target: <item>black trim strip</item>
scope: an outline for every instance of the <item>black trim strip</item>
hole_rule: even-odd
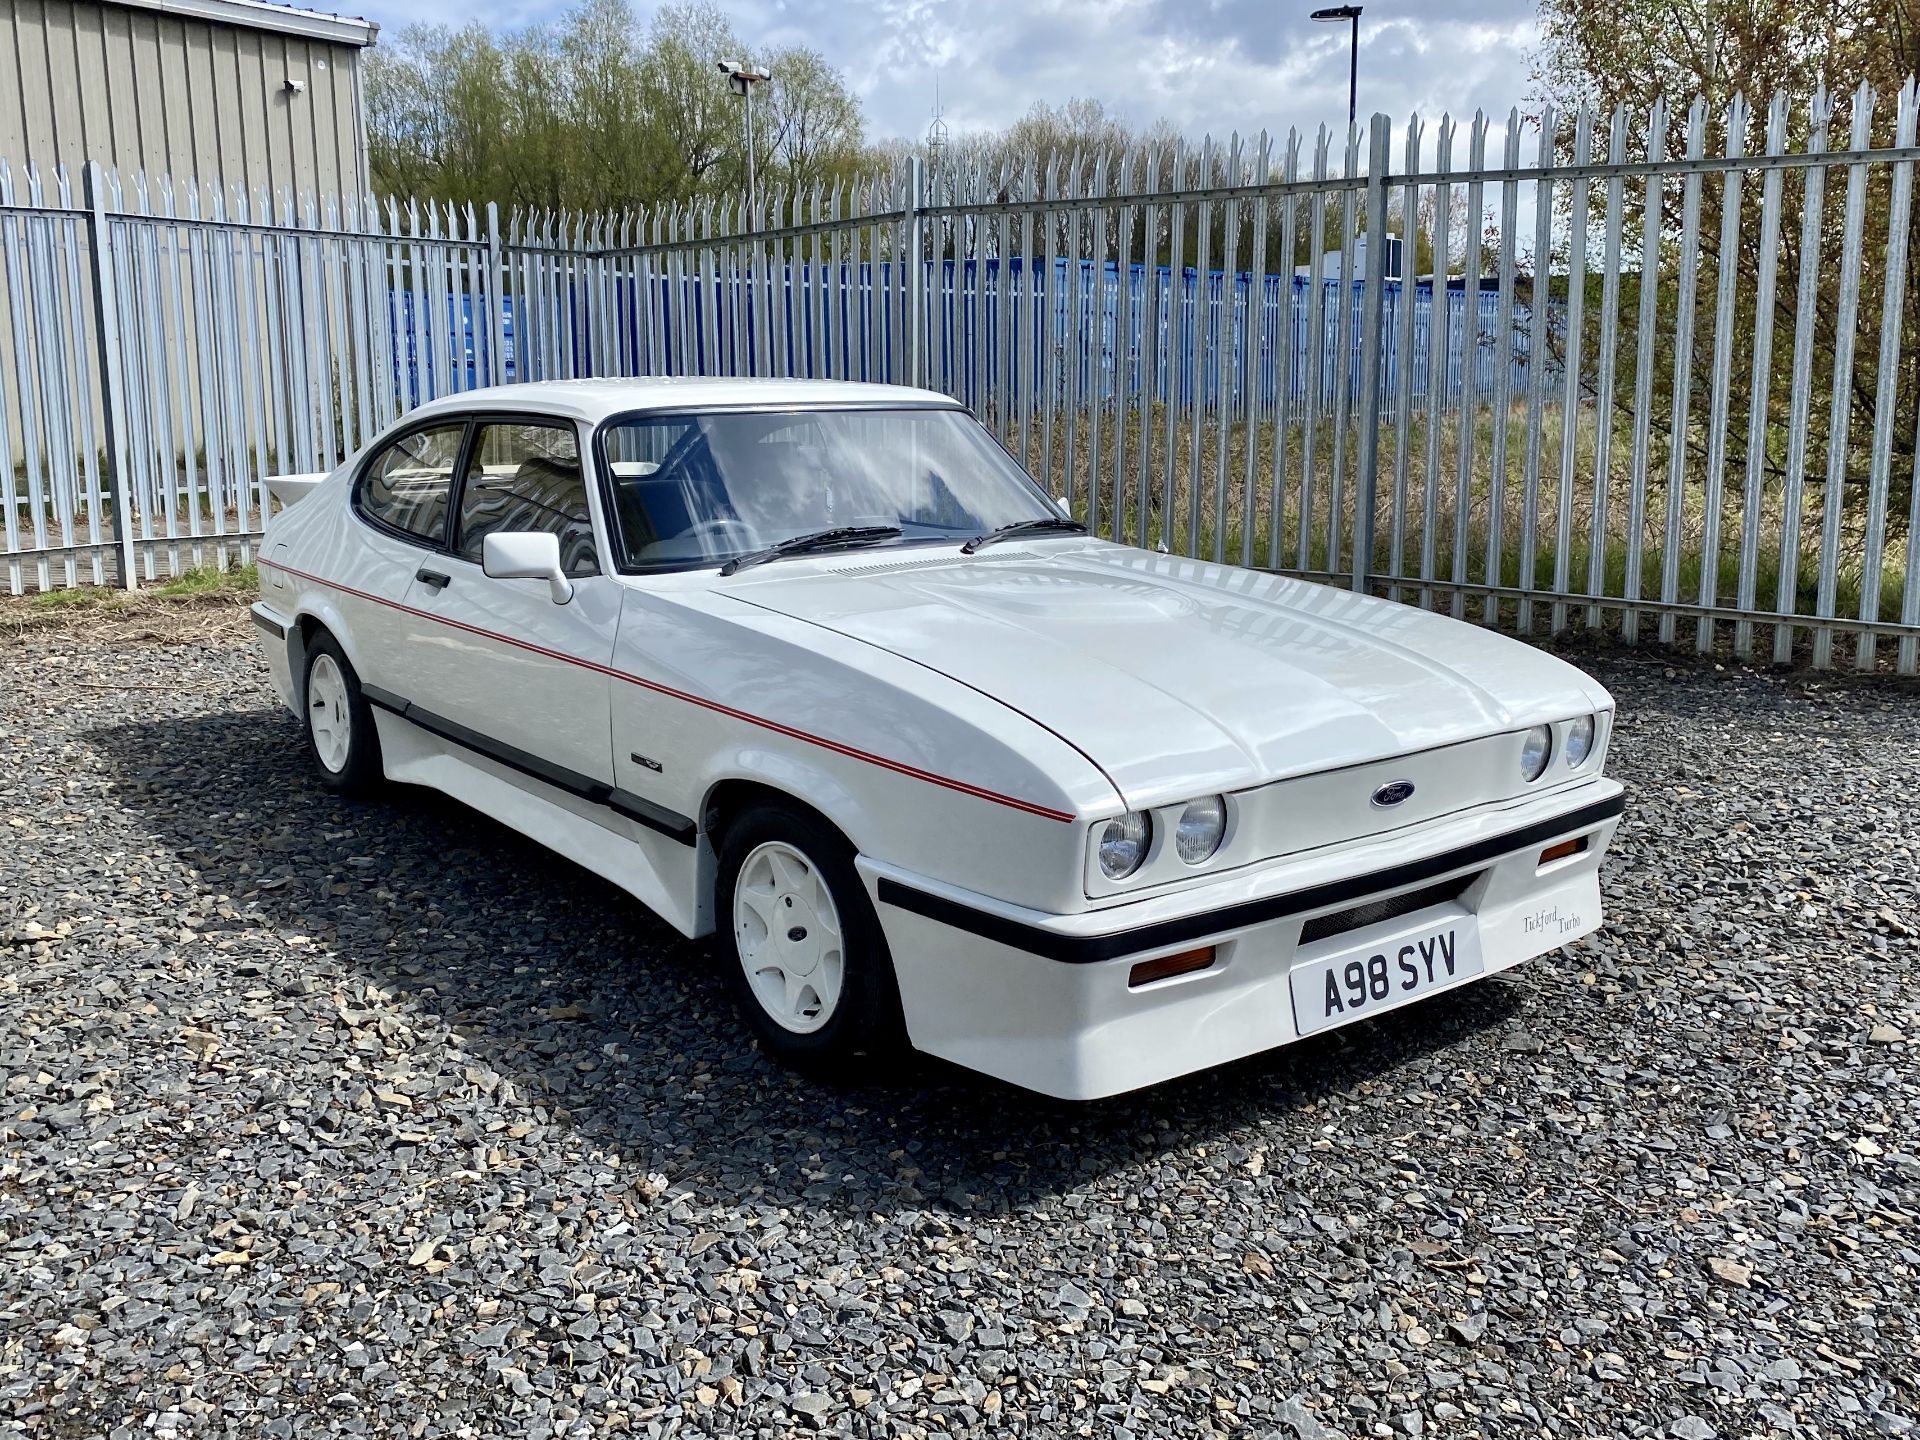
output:
[[[373,686],[362,684],[361,689],[363,697],[374,707],[386,710],[404,718],[409,707],[409,702],[395,694]]]
[[[880,902],[1043,958],[1068,963],[1097,963],[1316,910],[1352,904],[1379,892],[1420,884],[1621,815],[1625,807],[1624,794],[1517,830],[1386,870],[1324,883],[1302,890],[1102,935],[1065,935],[994,914],[882,877],[877,888]]]
[[[611,791],[604,803],[617,812],[686,845],[694,845],[697,834],[697,827],[694,821],[631,792],[615,788]]]
[[[287,632],[284,626],[255,610],[250,610],[253,623],[260,628],[277,639],[284,640]]]
[[[697,837],[696,822],[630,792],[615,789],[590,777],[552,764],[540,757],[488,737],[450,719],[433,714],[391,692],[363,684],[360,691],[370,704],[395,714],[426,731],[482,755],[502,765],[593,803],[605,806],[684,845],[693,845]]]
[[[481,754],[505,766],[591,802],[604,804],[611,788],[589,777],[553,764],[531,753],[495,740],[459,723],[424,710],[416,704],[409,703],[403,717],[423,729]]]

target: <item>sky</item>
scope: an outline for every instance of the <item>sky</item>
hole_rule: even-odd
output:
[[[719,0],[748,45],[807,44],[839,68],[862,99],[873,138],[924,135],[937,89],[951,132],[1004,127],[1040,99],[1055,105],[1075,96],[1098,98],[1129,121],[1144,125],[1165,116],[1188,135],[1300,131],[1345,124],[1349,27],[1308,20],[1318,0],[949,0]],[[1446,5],[1386,0],[1367,5],[1360,22],[1359,105],[1361,117],[1383,110],[1399,124],[1415,111],[1430,121],[1448,110],[1459,120],[1484,107],[1496,124],[1489,143],[1497,147],[1509,108],[1527,105],[1537,33],[1533,0],[1458,0]],[[419,21],[511,28],[563,14],[567,0],[360,0],[359,10],[386,28]],[[635,0],[643,24],[655,6]]]

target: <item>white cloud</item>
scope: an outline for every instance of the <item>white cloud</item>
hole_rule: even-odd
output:
[[[864,102],[873,134],[919,136],[928,126],[936,82],[953,131],[1004,126],[1034,104],[1089,95],[1142,126],[1164,116],[1189,134],[1301,130],[1343,125],[1347,99],[1347,29],[1306,19],[1314,0],[1281,12],[1268,0],[721,0],[737,31],[752,44],[810,44],[844,72]],[[1443,111],[1467,118],[1479,106],[1501,125],[1512,106],[1525,108],[1537,31],[1532,0],[1463,0],[1442,8],[1404,0],[1368,5],[1361,22],[1359,105],[1362,117],[1380,109],[1400,124],[1414,110],[1433,120]],[[414,19],[511,27],[563,13],[565,0],[515,0],[478,7],[455,0],[375,0],[373,18],[391,26]],[[642,24],[655,7],[640,2]]]

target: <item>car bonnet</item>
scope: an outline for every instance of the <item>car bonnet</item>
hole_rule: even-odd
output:
[[[1100,766],[1131,805],[1146,805],[1421,750],[1592,709],[1606,697],[1572,666],[1518,643],[1420,610],[1280,577],[1077,540],[991,549],[972,557],[911,551],[870,552],[822,566],[769,566],[729,592],[739,600],[827,628],[903,657],[995,698],[1057,734]]]

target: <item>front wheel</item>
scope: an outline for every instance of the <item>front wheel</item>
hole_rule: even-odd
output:
[[[304,686],[306,738],[321,781],[330,790],[342,795],[361,796],[376,788],[383,774],[377,731],[355,671],[332,635],[318,634],[308,654]]]
[[[855,871],[851,847],[823,821],[801,809],[768,805],[751,810],[729,827],[721,843],[718,918],[727,983],[749,1027],[769,1054],[796,1068],[853,1077],[903,1049],[904,1032],[891,958],[875,912]]]

